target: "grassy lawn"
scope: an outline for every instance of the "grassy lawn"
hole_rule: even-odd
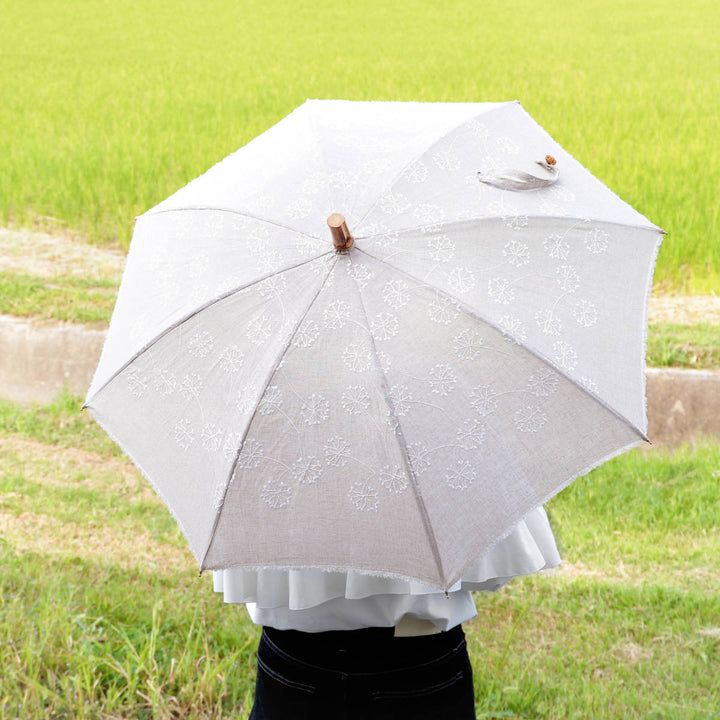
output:
[[[713,0],[656,0],[536,3],[531,0],[473,2],[469,0],[347,3],[274,0],[258,5],[247,0],[209,0],[200,6],[190,0],[64,0],[0,1],[0,158],[0,223],[72,231],[96,243],[128,245],[133,218],[280,119],[308,97],[442,101],[518,100],[571,153],[621,196],[670,233],[660,253],[657,280],[662,288],[704,294],[720,286],[720,208],[715,198],[720,181],[717,104],[720,93],[720,44],[716,43],[720,6]]]
[[[254,680],[254,653],[259,633],[239,607],[227,606],[212,591],[209,577],[199,577],[193,560],[168,513],[136,472],[87,416],[78,413],[79,400],[67,396],[46,407],[23,408],[0,401],[0,718],[245,718]],[[566,561],[559,571],[515,582],[496,594],[477,596],[478,618],[466,626],[476,679],[479,718],[576,718],[680,720],[720,718],[720,506],[717,501],[720,478],[720,447],[710,444],[669,454],[660,449],[630,452],[577,481],[548,506]]]

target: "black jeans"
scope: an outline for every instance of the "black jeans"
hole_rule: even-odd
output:
[[[475,720],[472,673],[462,628],[458,626],[448,632],[418,637],[394,637],[393,628],[372,628],[364,630],[317,633],[307,633],[264,628],[258,651],[258,666],[255,701],[249,720]]]

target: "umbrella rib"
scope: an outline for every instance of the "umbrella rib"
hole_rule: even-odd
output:
[[[197,206],[186,206],[175,208],[165,208],[157,210],[151,210],[143,214],[143,216],[156,215],[173,212],[196,211],[212,211],[223,212],[237,215],[278,227],[308,237],[319,239],[321,235],[313,235],[296,228],[262,217],[230,208],[215,206],[208,206],[201,205]]]
[[[443,289],[432,286],[411,274],[362,249],[356,245],[353,249],[380,263],[391,270],[406,277],[411,281],[429,289],[454,303],[468,315],[496,330],[504,335],[507,333],[495,323],[470,307],[459,298]],[[525,343],[513,338],[514,342],[548,366],[571,383],[582,392],[586,394],[625,424],[647,443],[651,443],[647,435],[630,420],[611,406],[600,397],[579,383],[541,353]]]
[[[370,329],[370,324],[359,283],[355,280],[355,285],[366,322],[372,353],[376,368],[382,379],[380,384],[386,404],[398,428],[400,448],[404,459],[406,470],[411,480],[423,522],[431,547],[436,565],[445,590],[445,574],[437,538],[431,524],[427,508],[410,461],[406,440],[389,395],[387,378],[380,362],[374,337]]]
[[[329,268],[326,275],[317,291],[297,322],[293,330],[289,335],[285,346],[278,355],[276,362],[268,374],[267,379],[262,390],[258,395],[257,403],[240,441],[226,481],[222,499],[218,506],[215,518],[206,550],[200,565],[200,573],[206,568],[205,562],[212,547],[229,488],[238,463],[243,446],[255,418],[262,399],[278,369],[278,368],[291,345],[300,327],[320,295],[326,284],[337,262],[337,256]]]
[[[329,250],[311,258],[269,273],[244,285],[232,289],[212,299],[178,319],[138,350],[94,392],[93,397],[98,394],[129,366],[164,337],[199,313],[235,294],[275,276],[295,269],[331,254],[334,250]],[[86,409],[91,403],[85,402],[81,409]]]

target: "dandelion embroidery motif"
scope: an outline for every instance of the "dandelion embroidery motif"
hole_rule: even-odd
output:
[[[448,284],[456,293],[464,294],[470,291],[474,288],[476,283],[474,274],[470,269],[464,268],[454,268],[450,273],[448,277]]]
[[[564,370],[571,371],[577,366],[577,353],[566,341],[559,341],[553,344],[553,350],[555,354],[555,358],[559,366]]]
[[[360,414],[366,411],[370,404],[370,400],[368,392],[363,386],[348,386],[343,394],[341,398],[341,403],[344,410],[350,414]]]
[[[511,286],[511,282],[507,278],[495,277],[489,281],[488,293],[492,299],[501,304],[510,304],[515,298],[514,290]]]
[[[492,385],[487,385],[474,387],[471,392],[470,397],[470,404],[480,416],[487,416],[493,413],[498,407],[498,401],[495,399],[497,395],[493,392]]]
[[[357,481],[351,487],[349,493],[350,502],[359,510],[364,512],[377,511],[378,505],[378,492],[367,482]]]
[[[361,288],[365,288],[367,285],[369,280],[372,279],[373,275],[365,265],[355,264],[351,264],[347,266],[348,270],[347,271],[350,276],[354,278],[354,279]]]
[[[543,247],[550,257],[554,259],[566,260],[568,258],[570,250],[570,246],[560,234],[551,234],[543,240]]]
[[[308,457],[301,457],[292,465],[292,473],[295,480],[302,484],[313,484],[319,479],[322,473],[322,466],[318,459],[312,455]]]
[[[224,349],[219,359],[219,366],[222,371],[229,374],[233,374],[239,371],[242,367],[244,360],[244,353],[235,344]]]
[[[595,304],[588,300],[580,300],[573,310],[573,315],[576,321],[581,325],[585,327],[589,327],[597,323],[597,310]]]
[[[188,352],[192,355],[199,358],[207,357],[213,349],[214,345],[214,341],[211,335],[206,331],[199,331],[192,336],[188,343]]]
[[[530,260],[530,256],[529,249],[527,245],[516,240],[512,240],[503,247],[503,255],[512,266],[520,267],[529,264]]]
[[[547,416],[540,407],[534,406],[528,406],[517,411],[513,418],[517,429],[522,432],[529,433],[535,433],[544,426],[547,420]]]
[[[384,286],[382,290],[382,296],[384,301],[392,307],[397,308],[403,307],[409,300],[408,285],[402,280],[397,279],[388,281]]]
[[[408,480],[402,469],[398,466],[391,467],[387,464],[380,472],[379,477],[381,485],[387,489],[395,493],[402,493],[408,486]]]
[[[209,423],[204,426],[201,431],[201,443],[203,448],[208,451],[214,452],[220,449],[222,441],[222,432],[216,425]]]
[[[259,389],[248,386],[243,386],[238,391],[236,399],[236,407],[240,412],[245,413],[252,412],[256,406]]]
[[[202,378],[197,374],[192,373],[184,375],[180,387],[180,392],[182,396],[189,400],[189,399],[198,398],[203,387],[203,383]]]
[[[429,451],[425,445],[419,442],[408,445],[408,459],[413,470],[416,475],[421,475],[429,469],[431,463],[429,457]]]
[[[375,338],[379,340],[386,340],[395,336],[398,331],[398,317],[388,312],[382,312],[372,321],[371,325]]]
[[[258,411],[262,416],[267,416],[280,410],[283,403],[281,391],[278,386],[269,386],[266,390],[258,405]]]
[[[459,314],[455,303],[448,298],[442,298],[440,297],[433,300],[428,307],[428,313],[431,320],[439,324],[449,325]]]
[[[460,162],[456,155],[451,150],[440,150],[433,154],[432,158],[437,167],[442,170],[451,171],[457,170],[460,166]]]
[[[237,467],[244,468],[249,468],[258,467],[263,457],[263,452],[262,445],[256,440],[251,439],[245,441],[238,457]]]
[[[467,460],[459,460],[454,467],[451,467],[445,477],[446,482],[452,489],[464,490],[471,486],[476,477],[476,472],[472,465]]]
[[[594,254],[600,254],[606,252],[609,246],[609,235],[598,228],[595,228],[585,240],[584,244],[588,251]]]
[[[413,395],[405,385],[395,385],[390,389],[389,396],[393,405],[394,411],[396,416],[405,416],[409,410]]]
[[[599,390],[597,383],[593,380],[587,377],[581,377],[579,381],[581,385],[594,394],[598,394]]]
[[[303,404],[300,411],[301,416],[305,423],[309,425],[317,425],[328,419],[329,413],[329,402],[321,395],[313,393],[306,400]]]
[[[369,351],[365,348],[357,344],[351,344],[343,351],[342,358],[348,368],[354,372],[364,372],[369,369],[371,361]]]
[[[576,290],[580,283],[580,279],[578,274],[571,266],[564,265],[556,269],[557,281],[560,288],[563,292],[571,293]]]
[[[247,326],[246,336],[249,341],[256,345],[261,345],[268,339],[272,331],[271,321],[266,316],[261,316],[250,321]]]
[[[398,193],[387,192],[380,198],[380,208],[383,213],[390,215],[398,215],[403,213],[410,207],[410,203],[406,197]]]
[[[483,346],[483,341],[481,336],[474,330],[465,329],[453,339],[455,354],[462,360],[471,360],[475,358],[481,353]]]
[[[427,167],[420,161],[416,161],[405,170],[404,177],[406,181],[415,184],[424,182],[427,179],[428,171]]]
[[[294,219],[301,219],[308,216],[312,210],[312,202],[306,198],[298,198],[288,206],[286,212],[288,216]]]
[[[457,430],[457,435],[458,443],[463,449],[468,450],[476,449],[484,442],[486,434],[487,426],[483,422],[473,419],[469,419],[464,421],[463,425]]]
[[[339,436],[334,436],[328,440],[324,448],[325,460],[328,465],[334,467],[343,467],[347,465],[347,462],[350,457],[350,444]]]
[[[225,498],[226,485],[223,479],[216,484],[213,497],[213,509],[220,509],[223,505]]]
[[[540,397],[547,397],[555,393],[558,387],[559,377],[556,373],[549,369],[541,369],[536,372],[529,378],[528,385],[528,389],[531,394]]]
[[[279,480],[269,480],[263,487],[261,493],[262,500],[273,509],[278,509],[286,506],[291,502],[292,496],[292,490],[289,485]]]
[[[145,377],[143,377],[138,369],[132,369],[126,376],[126,380],[128,391],[133,395],[138,398],[142,397],[147,387],[147,381]]]
[[[260,293],[265,299],[271,299],[279,297],[286,291],[287,285],[286,276],[278,274],[265,279],[257,286]]]
[[[304,348],[312,346],[319,336],[320,331],[317,323],[313,320],[307,320],[298,330],[294,338],[293,343],[295,347]]]
[[[350,317],[350,308],[348,304],[341,299],[330,304],[323,312],[323,319],[324,325],[327,329],[336,330],[342,328],[344,324]]]
[[[242,440],[241,433],[235,432],[227,436],[226,436],[222,449],[223,457],[227,460],[233,460],[236,456]]]
[[[173,437],[178,446],[184,450],[188,449],[194,440],[194,430],[191,424],[188,420],[184,419],[177,422],[173,430]]]
[[[433,225],[444,221],[445,213],[442,207],[440,206],[428,203],[421,203],[415,207],[413,215],[421,225]]]
[[[449,237],[443,234],[429,239],[428,244],[431,259],[437,262],[447,263],[451,260],[455,253],[455,245]]]
[[[560,320],[554,313],[552,309],[539,310],[535,315],[535,319],[538,326],[545,335],[559,335],[561,330],[561,325]]]
[[[513,343],[520,343],[525,342],[527,336],[525,327],[522,321],[514,316],[506,315],[501,317],[498,323],[507,341]]]
[[[474,137],[483,140],[487,140],[490,136],[490,131],[486,125],[476,120],[472,120],[468,125],[470,131]]]
[[[430,374],[431,378],[430,382],[431,392],[444,396],[448,395],[454,388],[457,382],[457,378],[450,365],[446,364],[439,364],[430,370]]]
[[[176,379],[174,375],[167,370],[159,370],[154,376],[154,387],[157,392],[164,395],[169,395],[174,392],[176,385]]]
[[[519,145],[510,138],[506,136],[500,136],[495,139],[495,142],[499,150],[507,154],[512,155],[516,155],[519,153],[520,149]]]

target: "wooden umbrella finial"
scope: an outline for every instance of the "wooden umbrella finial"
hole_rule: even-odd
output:
[[[332,234],[334,246],[338,252],[347,251],[353,245],[354,239],[349,230],[343,215],[338,213],[333,213],[328,217],[327,222]]]

